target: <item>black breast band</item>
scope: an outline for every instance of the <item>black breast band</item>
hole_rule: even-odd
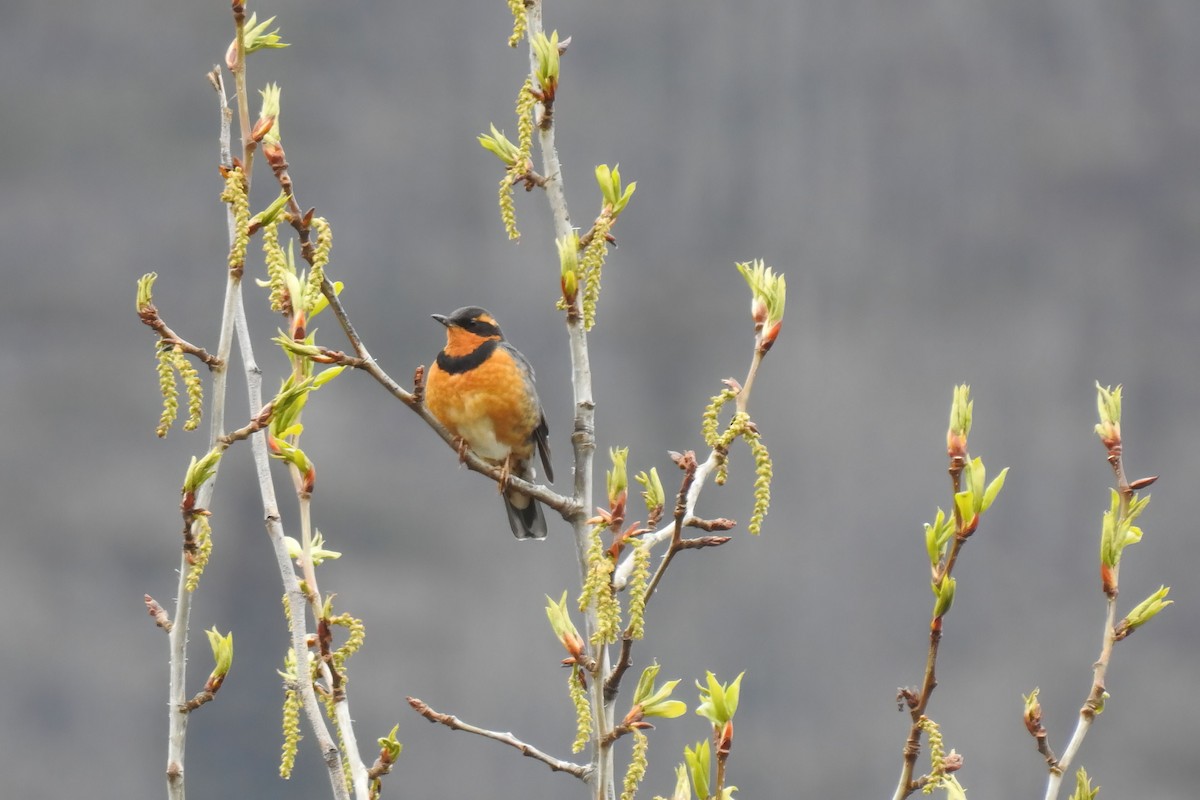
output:
[[[485,341],[474,350],[467,354],[460,356],[451,356],[443,351],[437,355],[436,362],[439,368],[449,374],[461,374],[477,367],[484,363],[495,350],[498,344],[498,340],[493,339]]]

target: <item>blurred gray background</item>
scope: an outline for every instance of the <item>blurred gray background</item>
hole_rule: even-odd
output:
[[[1053,747],[1062,750],[1088,688],[1103,623],[1096,540],[1112,477],[1094,433],[1094,381],[1126,384],[1125,448],[1131,477],[1159,473],[1142,543],[1125,554],[1121,613],[1164,582],[1177,605],[1115,651],[1109,702],[1081,754],[1109,798],[1193,798],[1200,778],[1196,677],[1200,624],[1196,527],[1200,312],[1200,5],[1190,1],[973,0],[594,3],[547,4],[547,25],[571,36],[555,120],[574,221],[586,227],[599,208],[592,167],[615,162],[639,189],[617,229],[592,347],[600,447],[628,444],[634,470],[655,466],[674,484],[667,449],[700,448],[699,413],[724,376],[743,376],[752,346],[745,289],[732,263],[759,256],[787,274],[791,289],[784,331],[762,372],[751,409],[775,458],[774,502],[762,536],[680,558],[667,575],[634,666],[656,657],[694,706],[693,678],[747,670],[730,775],[743,797],[891,797],[908,723],[893,695],[921,679],[931,599],[921,525],[950,500],[943,441],[952,385],[969,381],[977,402],[971,453],[1012,472],[1002,497],[962,556],[931,712],[966,761],[960,776],[974,800],[1041,796],[1045,769],[1021,723],[1021,693],[1040,685]],[[214,347],[226,249],[217,160],[217,103],[202,75],[223,54],[232,28],[225,3],[53,3],[11,0],[0,32],[3,291],[0,295],[2,583],[10,611],[0,659],[0,769],[7,797],[155,798],[164,792],[167,642],[141,609],[144,591],[172,604],[178,548],[178,484],[203,435],[152,436],[159,406],[150,334],[132,313],[135,278],[157,270],[156,301],[173,328]],[[283,84],[283,136],[300,200],[333,221],[333,275],[349,284],[343,298],[374,354],[401,381],[435,354],[443,333],[428,314],[485,304],[537,367],[563,488],[569,475],[569,366],[546,205],[538,194],[516,198],[523,242],[506,242],[494,202],[500,165],[474,142],[490,121],[515,135],[512,102],[527,62],[504,46],[510,22],[502,2],[267,4],[293,48],[252,58],[251,85]],[[492,484],[466,471],[421,422],[362,375],[344,375],[311,403],[305,445],[320,470],[315,522],[347,557],[323,568],[322,586],[367,624],[366,646],[352,663],[351,700],[363,749],[398,721],[405,748],[387,797],[583,797],[581,787],[500,745],[424,723],[403,702],[406,694],[567,757],[573,721],[542,599],[577,584],[565,525],[539,546],[513,543]],[[247,448],[236,448],[222,469],[215,505],[216,553],[195,605],[191,682],[198,690],[209,668],[203,627],[235,631],[238,659],[219,699],[191,720],[188,768],[192,796],[329,796],[308,736],[292,786],[277,780],[279,665],[288,642]],[[692,714],[652,731],[645,797],[669,793],[682,746],[705,736],[704,722]],[[748,454],[736,451],[731,486],[705,489],[701,512],[749,519]],[[269,387],[283,374],[264,294],[248,281],[247,298]],[[240,377],[231,388],[231,421],[246,416]],[[333,319],[322,319],[321,342],[344,345]],[[255,206],[274,195],[260,171]],[[284,490],[285,525],[295,533],[295,509]]]

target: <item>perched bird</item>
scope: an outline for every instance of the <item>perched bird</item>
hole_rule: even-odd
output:
[[[426,407],[460,442],[491,463],[502,466],[506,475],[513,474],[531,482],[535,476],[532,464],[533,450],[537,448],[548,480],[553,481],[546,419],[535,390],[533,369],[522,354],[506,342],[495,319],[482,308],[471,306],[458,309],[448,316],[435,314],[431,316],[447,328],[447,340],[427,374],[424,393]],[[519,539],[543,539],[548,529],[540,506],[533,498],[510,488],[502,481],[501,490],[512,533]]]

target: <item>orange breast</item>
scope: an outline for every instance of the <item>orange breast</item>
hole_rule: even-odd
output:
[[[539,420],[539,408],[526,389],[525,377],[509,353],[502,348],[497,350],[485,362],[466,372],[451,374],[433,365],[427,378],[425,395],[427,407],[452,433],[463,438],[481,457],[499,463],[512,453],[523,460],[533,452],[532,433]]]

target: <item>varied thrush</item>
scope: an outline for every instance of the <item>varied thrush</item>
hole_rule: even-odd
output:
[[[511,473],[531,482],[535,477],[531,459],[536,445],[548,480],[553,481],[547,423],[534,386],[534,371],[525,357],[505,340],[495,319],[481,307],[467,306],[447,316],[435,314],[431,316],[447,328],[447,340],[425,378],[424,401],[429,411],[459,440],[460,450],[468,446],[483,459],[503,467],[505,477],[500,487],[512,533],[519,539],[543,539],[548,529],[540,506],[533,498],[508,487],[506,477]]]

